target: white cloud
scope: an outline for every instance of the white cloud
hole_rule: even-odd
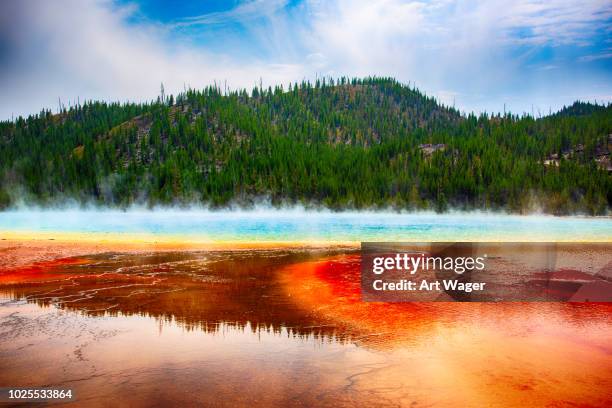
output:
[[[448,103],[456,99],[456,106],[464,110],[501,110],[507,100],[519,112],[537,101],[546,109],[573,102],[563,98],[612,92],[607,76],[569,74],[562,61],[530,61],[541,47],[583,46],[590,43],[596,34],[610,29],[608,23],[612,17],[612,4],[607,0],[514,0],[436,0],[426,1],[390,0],[304,0],[303,5],[286,7],[287,0],[245,0],[231,10],[191,17],[165,25],[148,20],[128,21],[137,11],[135,6],[119,7],[110,0],[48,2],[43,0],[0,1],[0,40],[9,44],[8,52],[0,56],[0,87],[3,91],[0,118],[39,111],[43,107],[56,108],[58,96],[64,102],[94,98],[108,100],[150,100],[156,96],[162,81],[169,92],[181,91],[184,84],[199,88],[212,83],[226,81],[230,87],[252,87],[262,78],[265,84],[283,83],[321,75],[388,75],[413,84]],[[215,48],[190,37],[199,29],[208,30],[228,23],[238,23],[248,35],[232,38],[232,46],[218,47],[230,43],[221,30]],[[589,50],[583,62],[607,57]]]
[[[513,105],[520,112],[536,100],[554,108],[573,102],[560,99],[569,93],[567,88],[570,77],[575,88],[571,94],[579,94],[582,86],[585,97],[593,92],[601,78],[591,78],[590,74],[566,73],[572,69],[571,62],[567,63],[536,58],[543,48],[580,47],[592,44],[594,39],[609,27],[609,22],[612,17],[612,4],[607,0],[576,1],[566,0],[475,0],[455,1],[443,0],[421,1],[391,0],[372,1],[364,0],[338,0],[329,2],[310,0],[308,29],[304,37],[305,48],[327,63],[319,69],[360,76],[374,73],[393,76],[403,81],[415,81],[418,87],[449,102],[449,94],[464,109],[500,111],[508,100],[521,96],[524,102]],[[557,74],[544,76],[541,72],[554,70]],[[535,64],[541,66],[539,70],[527,69]]]
[[[168,29],[161,25],[148,23],[128,24],[126,20],[134,10],[130,8],[117,8],[109,1],[89,1],[65,0],[62,8],[56,2],[38,1],[22,1],[12,15],[17,21],[12,21],[15,49],[9,55],[10,60],[4,63],[0,86],[3,90],[3,100],[0,106],[0,117],[37,112],[43,107],[57,108],[59,96],[64,104],[86,99],[121,100],[151,100],[158,95],[161,81],[169,92],[179,92],[185,84],[196,87],[227,81],[229,87],[252,87],[262,77],[265,83],[285,82],[304,76],[301,66],[261,60],[242,61],[229,54],[210,53],[205,49],[170,39]]]

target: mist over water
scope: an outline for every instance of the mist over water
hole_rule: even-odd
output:
[[[339,212],[308,210],[297,208],[211,211],[204,209],[157,209],[153,210],[134,208],[129,210],[71,209],[54,210],[24,209],[0,212],[0,236],[5,232],[121,234],[139,234],[211,241],[438,241],[597,241],[609,241],[612,237],[612,218],[558,217],[543,215],[520,216],[489,213],[464,213],[460,212],[445,214],[428,213],[366,212]]]

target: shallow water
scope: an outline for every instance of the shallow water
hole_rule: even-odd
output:
[[[544,303],[427,303],[397,304],[365,303],[358,301],[359,261],[354,252],[295,250],[188,252],[136,254],[113,253],[47,262],[6,272],[5,276],[25,275],[26,279],[0,285],[0,384],[16,386],[53,386],[74,388],[77,405],[106,406],[116,397],[129,406],[195,405],[258,406],[542,406],[551,405],[608,406],[612,401],[609,391],[612,387],[612,305],[600,304]]]
[[[533,216],[517,216],[475,213],[438,214],[428,213],[405,214],[378,212],[351,212],[335,213],[327,211],[275,210],[247,211],[161,210],[100,211],[72,210],[52,211],[23,210],[0,212],[0,231],[52,232],[143,234],[177,236],[183,239],[197,239],[232,242],[245,241],[377,241],[526,241],[609,241],[612,236],[612,218]]]

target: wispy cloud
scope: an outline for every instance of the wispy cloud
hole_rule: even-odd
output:
[[[517,0],[510,2],[492,2],[498,14],[497,19],[494,14],[490,16],[506,33],[506,40],[510,42],[542,45],[543,44],[557,45],[571,44],[584,46],[589,44],[597,33],[608,29],[612,18],[612,4],[607,0],[575,1],[569,0],[552,0],[548,1],[536,0]]]
[[[533,66],[535,70],[546,71],[554,70],[559,68],[559,66],[552,64],[547,64],[545,65],[537,65]]]
[[[287,4],[289,0],[246,0],[230,10],[221,12],[213,12],[196,16],[186,17],[169,25],[176,27],[199,25],[219,25],[231,23],[245,23],[258,18],[268,17],[278,11],[283,9]]]
[[[608,51],[598,54],[590,55],[586,55],[579,57],[579,61],[584,62],[589,62],[599,60],[608,59],[612,58],[612,50],[608,50]]]
[[[261,79],[267,84],[289,82],[322,75],[389,75],[414,84],[448,104],[455,102],[458,108],[466,110],[501,110],[508,101],[508,108],[521,112],[538,103],[545,110],[571,103],[570,98],[585,98],[592,94],[612,94],[609,41],[612,4],[607,0],[457,0],[412,1],[408,0],[300,0],[245,0],[226,10],[187,17],[169,23],[134,17],[140,12],[137,1],[120,7],[114,0],[77,1],[10,0],[0,2],[0,89],[4,90],[0,108],[0,117],[37,112],[41,107],[56,107],[58,96],[64,101],[88,98],[112,100],[147,100],[155,97],[161,81],[172,92],[181,91],[184,84],[196,87],[226,80],[230,87],[251,87]],[[241,29],[226,29],[230,24]]]

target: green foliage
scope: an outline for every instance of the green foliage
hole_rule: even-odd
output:
[[[182,204],[201,202],[220,207],[232,202],[247,205],[263,197],[275,203],[318,203],[335,209],[391,206],[409,209],[488,208],[524,212],[541,205],[545,211],[557,214],[574,212],[605,213],[612,202],[612,182],[610,174],[595,164],[594,157],[607,144],[612,128],[612,107],[578,103],[557,113],[537,120],[529,116],[465,115],[389,78],[350,79],[341,78],[266,89],[255,88],[250,94],[243,90],[224,94],[216,86],[159,99],[156,103],[119,105],[93,102],[53,115],[48,111],[13,122],[0,122],[0,207],[10,206],[17,197],[45,205],[67,198],[121,207],[140,202],[151,204]],[[427,153],[419,144],[445,144],[443,148]],[[557,165],[545,165],[543,161],[555,154],[560,158]]]

